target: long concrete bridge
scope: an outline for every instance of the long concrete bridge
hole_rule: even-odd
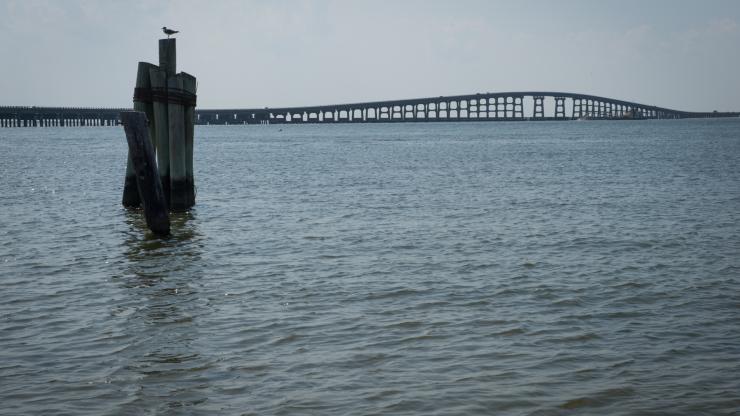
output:
[[[724,117],[739,117],[740,112],[689,112],[599,96],[562,92],[501,92],[451,96],[302,107],[235,109],[195,109],[196,124],[206,125],[247,124],[355,123],[400,122],[487,121],[561,120],[588,119],[600,120],[619,119],[670,119]],[[126,110],[118,108],[63,108],[41,107],[0,107],[0,127],[67,126],[103,126],[120,124],[119,113]]]
[[[85,108],[63,107],[38,107],[16,106],[0,106],[0,127],[46,127],[69,126],[112,126],[121,124],[119,115],[121,111],[130,111],[130,109],[120,108]]]

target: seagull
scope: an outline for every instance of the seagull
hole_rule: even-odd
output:
[[[165,25],[165,27],[162,27],[163,32],[169,37],[174,34],[178,33],[180,32],[172,29],[168,29]]]

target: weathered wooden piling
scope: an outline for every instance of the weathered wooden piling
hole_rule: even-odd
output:
[[[170,200],[170,208],[175,211],[180,211],[187,210],[188,207],[185,172],[185,128],[184,109],[182,103],[173,100],[168,103],[169,140],[170,154],[170,187],[171,191]],[[182,91],[183,87],[183,82],[181,76],[176,76],[168,78],[168,91]]]
[[[168,77],[176,75],[176,39],[173,38],[159,39],[159,67],[166,72]]]
[[[158,67],[154,67],[150,69],[150,77],[152,86],[153,108],[153,116],[152,120],[157,141],[156,151],[160,178],[169,207],[170,195],[170,166],[169,143],[169,137],[167,93],[167,76],[166,72]]]
[[[188,207],[195,205],[195,191],[193,167],[194,141],[195,107],[195,102],[192,100],[185,103],[185,173],[187,200]],[[195,97],[197,90],[197,82],[195,77],[189,74],[183,72],[181,74],[183,81],[183,88],[186,96]]]
[[[167,205],[158,174],[154,148],[150,140],[148,122],[144,112],[128,111],[120,114],[124,128],[129,149],[129,157],[134,169],[136,184],[144,212],[147,225],[155,234],[168,235],[170,231],[170,225]]]
[[[149,73],[149,67],[154,66],[145,62],[139,62],[135,87],[133,107],[135,111],[140,111],[144,112],[147,119],[151,120],[153,116],[152,113],[152,106],[150,97],[146,97],[146,91],[151,91],[151,85]],[[129,151],[122,203],[125,207],[138,207],[141,203],[137,186],[136,177]],[[154,138],[153,132],[150,129],[150,137]]]
[[[140,206],[141,201],[139,197],[134,168],[129,155],[128,157],[126,171],[122,201],[122,203],[125,207],[134,208]]]
[[[159,66],[141,62],[134,96],[135,108],[145,112],[150,122],[149,129],[156,152],[159,178],[169,209],[175,211],[186,211],[195,204],[193,169],[193,150],[197,79],[191,75],[184,73],[176,74],[176,39],[159,39]],[[124,205],[131,206],[138,205],[132,195],[132,179],[133,166],[127,168],[126,186],[124,190]]]

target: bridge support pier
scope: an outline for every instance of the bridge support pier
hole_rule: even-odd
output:
[[[566,117],[565,110],[565,98],[563,97],[555,97],[555,118],[559,118],[563,119]]]
[[[543,96],[537,96],[533,97],[534,101],[533,114],[533,118],[544,118],[544,108],[543,104],[544,98]]]
[[[574,99],[573,102],[572,112],[573,118],[577,119],[582,117],[582,100],[580,99]]]
[[[516,96],[518,97],[514,97],[514,118],[517,119],[522,119],[524,118],[523,105],[523,97]]]

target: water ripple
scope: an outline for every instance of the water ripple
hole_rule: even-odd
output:
[[[191,212],[172,216],[173,236],[161,239],[148,232],[140,212],[119,207],[126,145],[120,128],[0,129],[0,209],[0,396],[7,414],[268,414],[531,415],[736,414],[740,387],[739,288],[740,140],[737,120],[689,120],[622,123],[494,123],[310,126],[199,127],[197,149],[198,204]]]

